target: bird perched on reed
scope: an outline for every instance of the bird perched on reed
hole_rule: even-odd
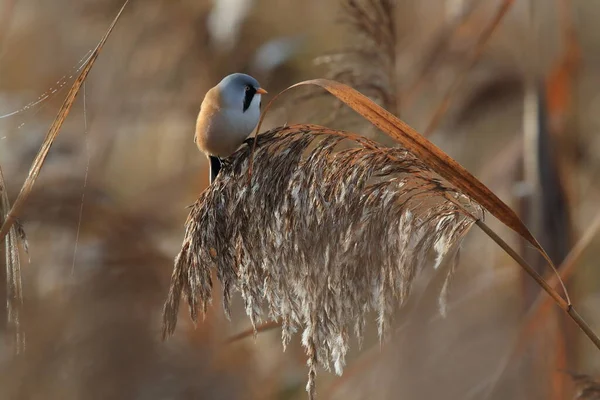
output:
[[[208,156],[210,164],[210,183],[216,178],[222,163],[221,159],[232,154],[254,130],[259,121],[261,104],[261,95],[268,93],[260,85],[256,79],[248,75],[240,73],[234,73],[224,78],[214,87],[207,92],[201,106],[197,120],[194,141],[200,150]]]

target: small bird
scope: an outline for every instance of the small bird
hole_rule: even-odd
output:
[[[234,73],[224,78],[214,87],[207,92],[201,106],[197,120],[194,141],[200,150],[208,156],[210,163],[210,184],[214,181],[222,164],[221,159],[230,155],[241,145],[257,126],[260,117],[261,101],[261,95],[268,93],[260,85],[256,79],[248,75],[240,73]]]

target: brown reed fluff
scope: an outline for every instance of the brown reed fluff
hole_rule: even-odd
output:
[[[333,80],[345,83],[361,91],[382,106],[393,113],[398,114],[397,72],[396,68],[397,49],[396,0],[341,0],[343,22],[350,28],[349,32],[355,39],[355,43],[352,47],[319,57],[315,60],[316,64],[326,66],[328,70],[327,77]]]
[[[202,193],[189,214],[183,246],[176,260],[164,313],[164,336],[174,332],[181,294],[187,300],[193,321],[197,320],[199,307],[204,313],[211,300],[211,268],[215,268],[223,285],[224,307],[228,314],[232,291],[239,291],[253,325],[265,318],[282,320],[282,338],[284,349],[297,329],[303,329],[302,342],[308,356],[309,375],[307,389],[312,399],[317,363],[328,369],[332,363],[337,374],[342,374],[351,329],[361,339],[368,311],[377,311],[380,339],[389,334],[391,314],[405,302],[416,274],[425,267],[431,254],[436,254],[436,267],[447,253],[455,249],[474,221],[463,213],[465,209],[479,218],[483,213],[481,207],[458,193],[430,170],[419,160],[403,148],[387,148],[362,137],[313,125],[296,125],[274,129],[258,136],[250,182],[248,170],[252,147],[249,141],[227,160],[214,183]]]

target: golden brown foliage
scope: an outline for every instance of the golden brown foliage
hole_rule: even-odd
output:
[[[81,72],[70,89],[56,117],[48,131],[40,149],[33,162],[26,180],[23,185],[19,194],[12,207],[6,215],[0,227],[0,240],[8,234],[11,227],[16,221],[26,201],[41,170],[45,160],[67,117],[81,88],[107,40],[128,3],[128,0],[125,0],[120,10],[114,19],[106,32],[86,62]]]

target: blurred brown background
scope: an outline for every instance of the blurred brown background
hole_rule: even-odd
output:
[[[253,74],[272,95],[300,80],[330,75],[359,87],[383,67],[372,59],[336,59],[336,51],[370,44],[358,26],[349,23],[343,0],[179,0],[131,1],[94,67],[43,168],[22,219],[29,242],[29,256],[23,255],[24,308],[20,324],[26,336],[26,351],[16,356],[5,311],[0,312],[0,399],[168,399],[305,399],[305,357],[297,339],[284,354],[277,329],[225,345],[225,338],[250,327],[240,301],[230,323],[224,317],[218,301],[195,330],[183,308],[176,335],[164,344],[160,339],[161,308],[167,292],[172,263],[181,243],[187,210],[207,183],[207,162],[191,141],[196,115],[205,92],[227,74],[238,71]],[[385,86],[395,113],[458,160],[519,213],[559,265],[600,212],[600,112],[599,3],[587,0],[404,0],[394,4],[393,68],[386,70]],[[355,342],[343,377],[321,371],[317,389],[321,398],[384,399],[572,399],[574,386],[567,372],[596,373],[600,367],[600,355],[556,308],[540,314],[530,330],[525,315],[539,291],[507,256],[476,229],[467,238],[451,291],[447,318],[439,316],[434,298],[425,287],[433,273],[423,274],[417,312],[400,319],[397,337],[380,352],[375,325],[360,351]],[[0,160],[11,201],[16,197],[33,159],[75,75],[123,3],[115,0],[0,0],[0,117]],[[293,102],[291,93],[267,119],[267,127],[290,122],[325,123],[389,141],[346,112],[329,119],[336,102],[325,97]],[[597,262],[598,240],[591,240],[568,284],[572,298],[595,331],[600,331]],[[549,273],[539,257],[511,233],[491,223],[543,273]],[[442,100],[458,79],[447,110],[434,130],[430,125]],[[356,0],[368,10],[376,10],[380,0]],[[487,41],[481,41],[497,16],[502,19]],[[312,62],[318,57],[333,54],[325,64]]]

